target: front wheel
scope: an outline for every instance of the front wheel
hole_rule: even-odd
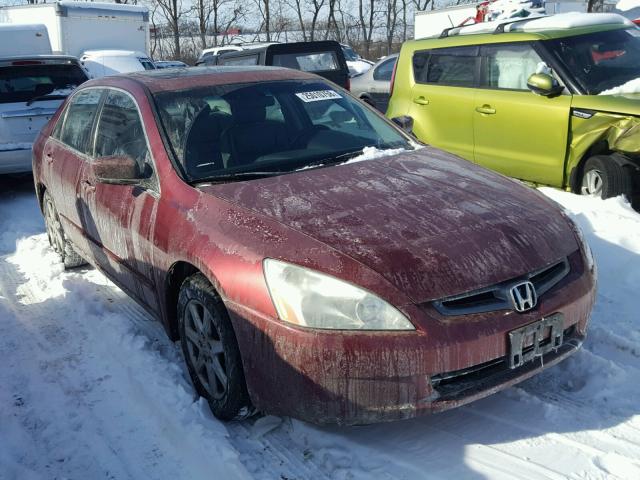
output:
[[[250,404],[242,366],[240,353],[232,326],[222,300],[208,281],[202,274],[198,273],[186,279],[181,286],[178,302],[178,315],[181,346],[192,382],[199,394],[207,400],[214,416],[222,420],[230,420],[240,417],[242,412],[248,412]]]
[[[585,164],[583,172],[581,186],[580,190],[581,194],[597,197],[604,199],[621,195],[625,195],[630,200],[633,192],[633,181],[631,172],[629,168],[621,165],[608,155],[596,155],[588,159]]]
[[[66,269],[74,268],[83,265],[87,263],[76,251],[71,241],[67,238],[59,218],[58,213],[52,198],[48,191],[49,190],[45,190],[43,198],[43,211],[46,229],[49,242],[54,251],[58,254]]]

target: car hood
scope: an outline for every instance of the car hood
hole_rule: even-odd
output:
[[[253,181],[205,186],[202,190],[297,230],[374,270],[417,303],[465,292],[517,277],[545,266],[575,251],[579,247],[570,227],[553,202],[517,182],[435,149],[428,147],[415,151],[378,159],[309,170]],[[289,258],[293,263],[304,259]]]
[[[572,107],[574,108],[612,113],[626,115],[640,116],[640,93],[620,93],[613,95],[574,95],[572,99]]]

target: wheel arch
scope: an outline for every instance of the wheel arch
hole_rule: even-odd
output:
[[[35,191],[39,208],[40,208],[41,213],[44,213],[43,206],[44,194],[47,189],[45,185],[41,182],[36,182],[35,187]]]
[[[579,193],[581,185],[584,167],[587,160],[594,155],[610,155],[614,153],[610,148],[608,143],[606,140],[602,140],[595,143],[588,148],[580,158],[576,165],[571,171],[569,179],[569,186],[572,193]]]
[[[201,270],[191,263],[184,261],[177,261],[169,268],[165,277],[164,304],[166,315],[166,326],[167,332],[172,341],[179,340],[178,316],[177,309],[178,297],[182,283],[189,277],[197,273],[201,273],[206,276]]]

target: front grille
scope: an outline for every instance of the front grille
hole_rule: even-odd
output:
[[[510,288],[517,283],[528,280],[534,285],[538,298],[548,291],[565,277],[570,271],[568,258],[564,258],[560,261],[524,276],[513,279],[482,289],[434,301],[433,305],[440,314],[448,316],[473,314],[513,308],[509,295]]]

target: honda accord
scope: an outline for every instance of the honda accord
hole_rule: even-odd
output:
[[[578,349],[585,338],[596,285],[594,260],[577,227],[550,200],[517,182],[417,142],[411,136],[331,82],[305,72],[266,67],[221,67],[153,71],[91,80],[76,90],[42,131],[34,147],[34,179],[51,244],[68,269],[88,261],[159,319],[172,339],[179,340],[194,387],[220,419],[240,418],[256,410],[321,423],[359,424],[408,418],[465,404],[515,384],[559,362]]]

